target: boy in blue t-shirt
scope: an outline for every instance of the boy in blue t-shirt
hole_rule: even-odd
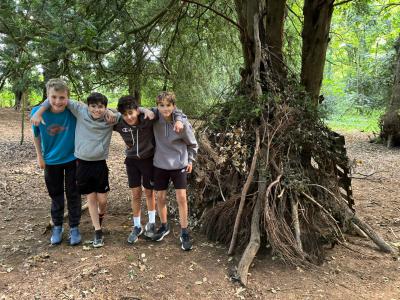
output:
[[[78,245],[81,241],[81,236],[79,230],[79,226],[81,215],[81,198],[78,192],[76,181],[76,159],[74,155],[74,140],[76,124],[76,119],[69,110],[65,109],[67,105],[69,96],[69,90],[67,85],[62,79],[51,79],[46,83],[47,95],[51,107],[43,113],[43,122],[38,126],[32,126],[33,136],[39,168],[44,169],[46,187],[51,198],[51,215],[53,223],[52,233],[50,241],[52,245],[61,243],[63,231],[64,200],[64,182],[69,216],[70,238],[70,245]],[[34,107],[30,115],[33,116],[40,107]]]

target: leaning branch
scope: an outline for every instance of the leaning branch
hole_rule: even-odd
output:
[[[229,255],[232,255],[236,243],[237,235],[244,206],[248,190],[253,179],[254,173],[256,168],[256,164],[260,146],[260,137],[259,128],[257,128],[256,131],[256,144],[249,174],[245,183],[241,194],[241,198],[235,222],[231,241],[230,246],[228,252]]]

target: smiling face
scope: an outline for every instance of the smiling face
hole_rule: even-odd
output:
[[[177,106],[166,99],[163,99],[159,101],[158,100],[157,107],[160,113],[167,121],[171,121],[172,119],[172,114],[174,110],[176,107]]]
[[[56,113],[60,113],[64,111],[68,103],[68,91],[66,90],[56,90],[53,88],[49,88],[47,92],[47,96],[50,104],[51,106],[51,112]]]
[[[104,116],[106,110],[106,106],[104,104],[98,103],[91,103],[88,105],[88,109],[90,114],[93,119],[98,119]]]
[[[133,125],[137,125],[139,122],[139,117],[140,113],[138,109],[126,109],[122,115],[123,119],[127,124],[132,126]]]

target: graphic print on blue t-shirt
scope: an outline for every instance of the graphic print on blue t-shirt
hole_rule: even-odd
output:
[[[59,125],[60,124],[53,124],[47,127],[47,131],[48,135],[53,136],[54,136],[68,129],[64,127]]]
[[[68,109],[67,109],[60,113],[53,113],[49,110],[45,111],[42,116],[45,123],[38,126],[32,126],[32,129],[36,137],[40,135],[43,158],[47,165],[55,165],[69,162],[75,159],[74,152],[74,143],[75,137],[76,119]],[[38,107],[34,107],[31,113],[31,117],[40,108]]]

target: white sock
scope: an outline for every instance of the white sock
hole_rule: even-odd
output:
[[[141,223],[140,216],[138,217],[133,217],[133,222],[135,227],[137,227],[141,228]]]
[[[154,210],[152,211],[148,211],[149,223],[155,223],[155,219],[156,211]]]

